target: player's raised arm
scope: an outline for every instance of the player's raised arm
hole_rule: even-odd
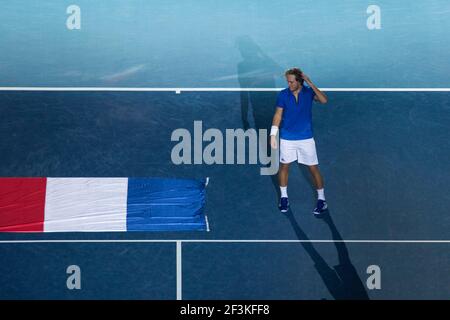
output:
[[[306,74],[302,73],[302,77],[307,84],[313,89],[316,95],[315,94],[314,100],[318,101],[323,104],[326,104],[328,101],[328,99],[326,95],[316,87],[309,77]]]

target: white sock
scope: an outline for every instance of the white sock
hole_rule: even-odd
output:
[[[325,201],[324,191],[323,187],[322,189],[317,189],[318,197],[319,200],[323,200]]]
[[[283,187],[280,186],[281,196],[282,197],[288,197],[287,192],[287,186]]]

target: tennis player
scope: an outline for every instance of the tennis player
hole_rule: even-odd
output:
[[[280,132],[280,164],[278,176],[281,194],[279,205],[280,212],[287,212],[289,208],[288,194],[287,191],[289,167],[290,163],[297,161],[298,163],[306,165],[311,173],[317,191],[318,199],[316,207],[313,211],[314,215],[319,215],[324,212],[327,208],[324,192],[324,183],[318,167],[318,160],[312,126],[312,104],[314,100],[324,104],[328,102],[327,96],[322,92],[312,83],[311,79],[298,68],[291,68],[284,73],[289,87],[278,93],[275,113],[273,118],[270,141],[272,148],[278,149],[276,135]],[[304,86],[305,81],[308,86]]]

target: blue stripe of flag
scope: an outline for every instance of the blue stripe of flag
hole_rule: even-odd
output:
[[[147,178],[129,178],[128,183],[127,212],[127,231],[184,231],[193,230],[202,231],[207,230],[207,224],[204,211],[205,203],[205,195],[206,179],[201,180],[189,179]]]

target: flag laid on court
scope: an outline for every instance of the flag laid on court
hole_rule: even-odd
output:
[[[131,231],[169,231],[208,230],[207,218],[204,212],[207,180],[154,178],[0,178],[0,232],[88,232]]]

